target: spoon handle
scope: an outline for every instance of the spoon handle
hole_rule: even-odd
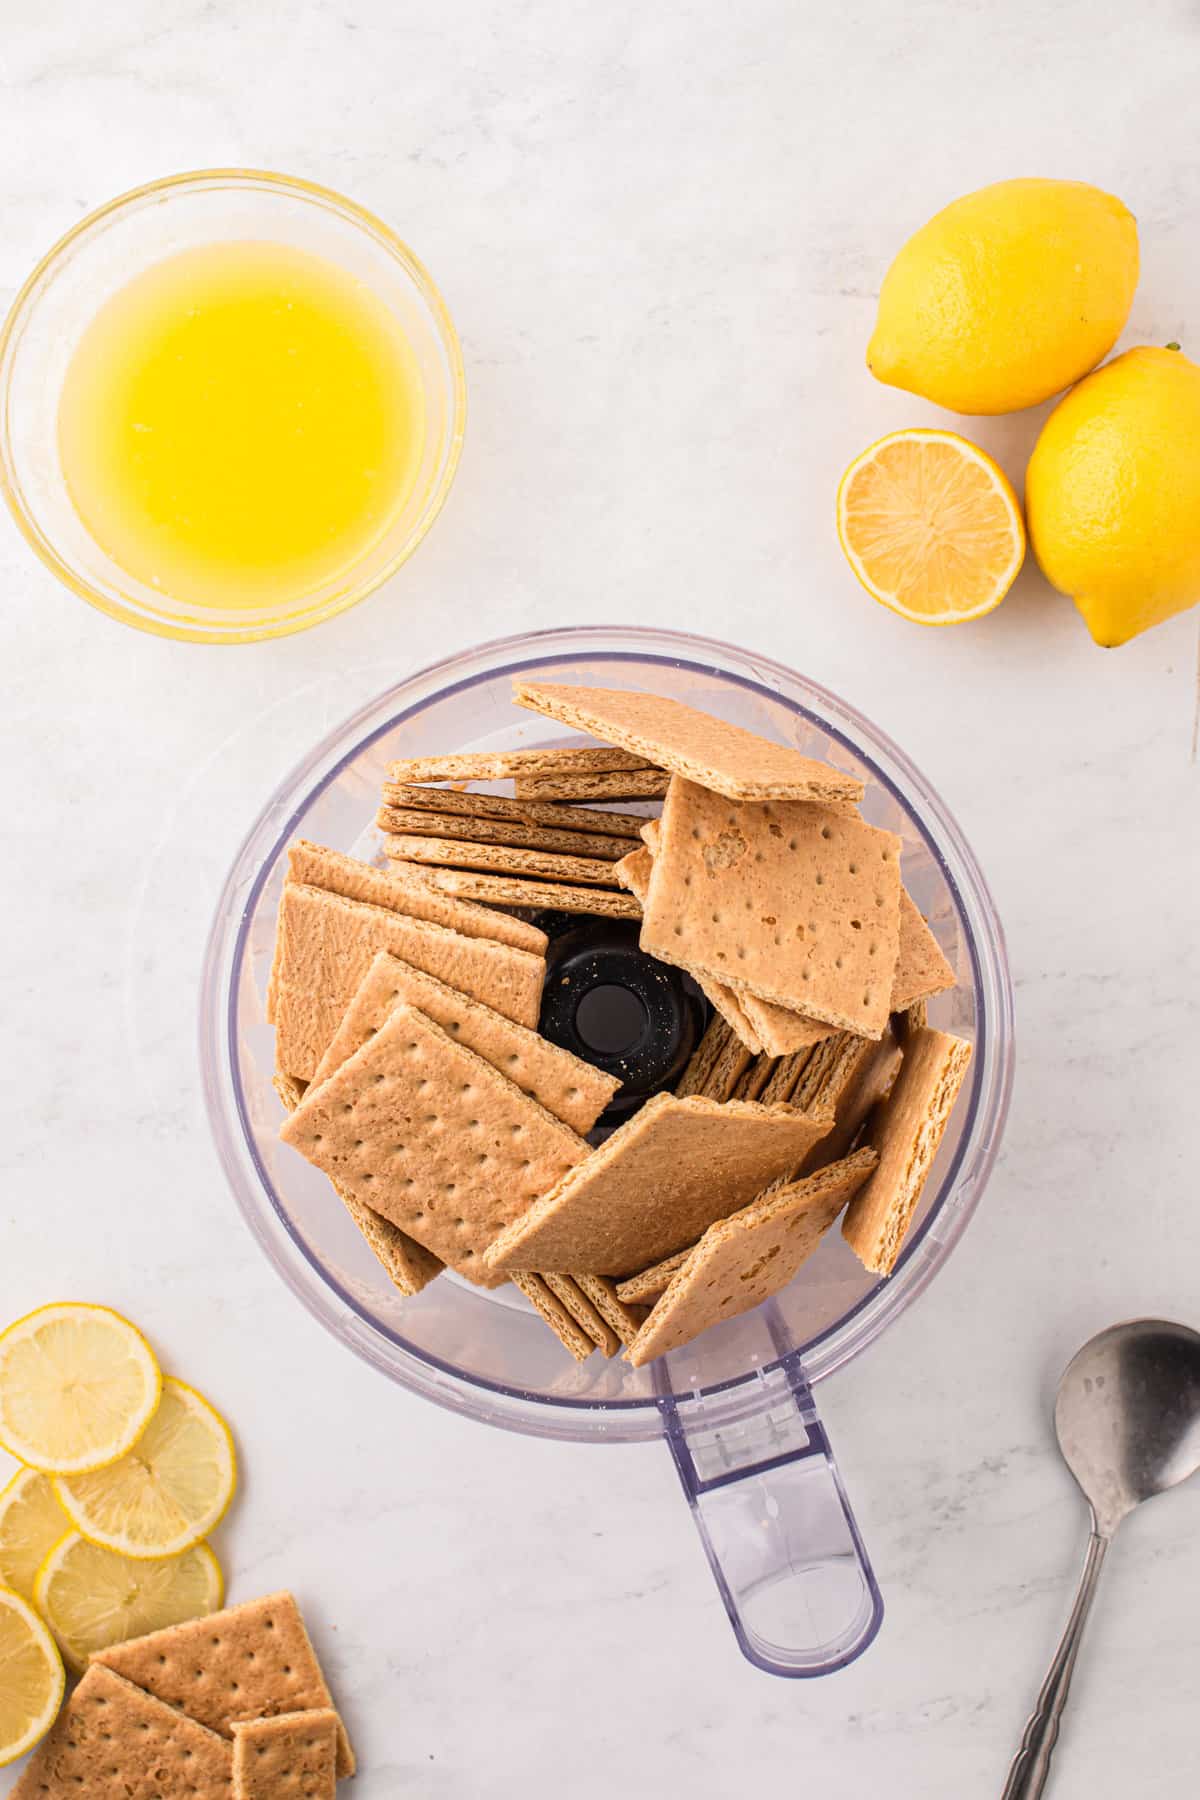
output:
[[[1090,1537],[1085,1567],[1070,1619],[1024,1732],[1020,1748],[1012,1764],[1001,1800],[1036,1800],[1043,1793],[1080,1644],[1110,1540],[1093,1530]]]

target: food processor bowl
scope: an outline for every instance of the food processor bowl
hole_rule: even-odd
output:
[[[206,1100],[219,1153],[240,1209],[269,1260],[303,1303],[347,1347],[404,1387],[478,1421],[546,1437],[603,1442],[666,1440],[743,1653],[761,1669],[784,1676],[822,1675],[859,1655],[879,1629],[883,1605],[812,1396],[813,1385],[862,1351],[921,1294],[965,1230],[994,1162],[1008,1105],[1012,1064],[1012,1000],[1001,927],[975,859],[940,800],[899,749],[844,702],[776,662],[714,641],[666,631],[595,627],[521,635],[470,650],[411,676],[363,708],[316,748],[270,798],[240,849],[221,895],[207,951],[202,990],[201,1049]],[[375,816],[387,763],[396,757],[542,746],[569,740],[561,725],[512,706],[512,678],[535,674],[542,681],[640,689],[674,697],[853,772],[867,782],[863,816],[903,838],[903,877],[957,974],[957,987],[930,1002],[930,1021],[973,1041],[973,1062],[894,1275],[883,1281],[865,1270],[835,1229],[783,1293],[642,1369],[597,1356],[575,1365],[514,1287],[482,1291],[447,1273],[411,1299],[395,1291],[323,1175],[278,1140],[281,1107],[272,1087],[273,1035],[264,1001],[288,843],[300,836],[382,862]]]

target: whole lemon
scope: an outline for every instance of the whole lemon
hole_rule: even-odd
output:
[[[1037,560],[1051,584],[1073,597],[1097,643],[1114,647],[1200,600],[1200,368],[1176,349],[1146,347],[1129,350],[1083,380],[1051,413],[1038,439],[1026,473],[1026,521]]]
[[[1086,183],[1045,179],[1016,179],[987,186],[948,205],[903,246],[885,277],[866,363],[878,379],[964,414],[997,414],[1023,409],[1051,397],[1091,370],[1113,347],[1128,317],[1137,281],[1139,261],[1136,220],[1120,200]]]

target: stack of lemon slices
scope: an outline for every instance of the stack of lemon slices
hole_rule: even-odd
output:
[[[222,1606],[223,1580],[217,1560],[204,1540],[225,1514],[236,1488],[236,1460],[229,1429],[207,1401],[184,1383],[163,1375],[146,1340],[130,1322],[103,1306],[70,1303],[42,1307],[0,1333],[0,1446],[24,1465],[0,1495],[0,1767],[25,1753],[50,1729],[61,1703],[65,1679],[63,1661],[81,1671],[93,1650],[210,1613]]]

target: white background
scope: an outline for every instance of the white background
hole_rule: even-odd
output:
[[[859,592],[837,551],[831,508],[841,466],[883,429],[945,416],[871,381],[862,362],[881,274],[904,236],[955,193],[1010,174],[1080,176],[1120,193],[1140,219],[1144,271],[1126,341],[1200,343],[1197,13],[1188,2],[947,4],[447,4],[0,0],[0,302],[59,234],[113,193],[179,168],[241,163],[293,171],[344,189],[394,224],[433,269],[461,329],[471,390],[466,455],[444,518],[393,587],[311,635],[249,648],[204,650],[124,631],[58,588],[1,520],[5,1104],[0,1167],[0,1318],[56,1297],[95,1297],[138,1317],[170,1367],[204,1388],[236,1424],[245,1491],[219,1543],[236,1598],[291,1584],[308,1608],[361,1753],[360,1798],[769,1794],[950,1800],[995,1794],[1069,1602],[1085,1516],[1053,1452],[1047,1409],[1060,1365],[1093,1328],[1140,1311],[1199,1317],[1200,1203],[1196,1180],[1197,616],[1181,618],[1116,653],[1094,649],[1074,611],[1028,571],[1000,611],[978,626],[932,633],[898,622]],[[1018,987],[1016,1098],[998,1172],[968,1237],[921,1305],[820,1396],[890,1609],[880,1640],[850,1672],[802,1686],[757,1675],[739,1660],[663,1451],[551,1446],[484,1430],[408,1397],[337,1349],[270,1273],[235,1215],[210,1146],[197,1088],[194,1024],[201,945],[223,871],[259,803],[318,736],[364,699],[441,654],[505,632],[586,620],[678,625],[742,641],[842,692],[906,747],[955,811],[994,885]],[[1196,1791],[1200,1484],[1155,1504],[1120,1544],[1079,1673],[1053,1788],[1065,1800]],[[967,425],[1019,480],[1041,413]]]

